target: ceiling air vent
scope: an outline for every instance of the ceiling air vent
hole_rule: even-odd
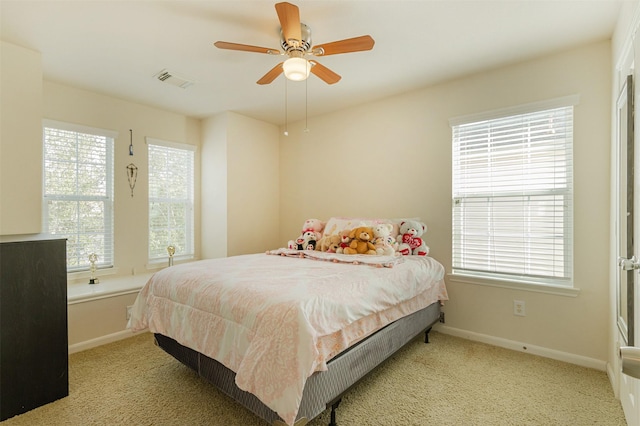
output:
[[[165,69],[155,75],[155,78],[163,82],[185,89],[190,86],[194,84],[194,82],[187,79],[183,77],[177,75]]]

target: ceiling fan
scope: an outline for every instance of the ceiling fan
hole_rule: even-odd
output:
[[[300,22],[299,10],[297,6],[287,2],[275,3],[275,7],[281,26],[281,46],[283,50],[219,41],[213,43],[216,47],[223,49],[288,56],[286,60],[278,64],[256,82],[261,85],[269,84],[282,73],[290,80],[299,81],[304,80],[308,77],[310,72],[329,84],[337,83],[342,77],[315,60],[306,60],[307,55],[317,57],[337,54],[371,50],[375,43],[371,36],[366,35],[318,45],[312,47],[310,27]]]

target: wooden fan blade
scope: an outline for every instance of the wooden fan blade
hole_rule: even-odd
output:
[[[341,78],[341,76],[332,71],[328,68],[313,60],[308,61],[312,64],[310,71],[315,75],[324,81],[328,84],[333,84],[338,82]]]
[[[276,49],[247,45],[243,44],[233,43],[221,41],[218,41],[213,44],[218,48],[231,50],[252,52],[270,54],[274,54],[279,55],[280,51]]]
[[[375,42],[370,35],[363,36],[337,41],[316,46],[313,47],[312,51],[314,55],[323,56],[360,51],[371,50],[375,43]]]
[[[265,74],[262,78],[257,81],[257,84],[263,85],[268,84],[274,81],[283,71],[283,62],[282,62],[278,64]]]
[[[275,6],[285,40],[294,40],[301,41],[301,25],[298,7],[287,2],[276,3]]]

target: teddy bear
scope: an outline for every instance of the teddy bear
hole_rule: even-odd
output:
[[[344,254],[370,254],[374,255],[377,254],[376,249],[372,242],[373,238],[373,229],[370,227],[359,227],[352,230],[350,234],[351,242],[349,247],[344,248]]]
[[[317,243],[321,238],[325,224],[322,220],[312,218],[305,221],[302,227],[301,235],[295,240],[289,240],[287,246],[289,249],[300,250],[315,250]],[[308,247],[310,243],[313,247]]]
[[[323,252],[327,251],[327,250],[329,243],[329,236],[327,235],[323,235],[317,242],[316,249],[317,251],[321,251]]]
[[[336,253],[344,254],[344,249],[349,247],[351,240],[350,233],[351,235],[351,231],[350,229],[348,230],[344,230],[339,233],[340,239],[339,247],[336,249]]]
[[[295,240],[289,241],[288,246],[289,249],[300,250],[316,250],[317,243],[316,236],[315,232],[310,230],[306,230]]]
[[[324,252],[332,253],[336,253],[338,248],[340,247],[341,239],[341,235],[324,235],[319,241],[317,245],[316,250]]]
[[[398,246],[399,244],[397,251],[403,255],[417,255],[426,256],[429,252],[429,247],[424,242],[421,237],[427,230],[427,226],[421,222],[412,220],[401,221],[400,225],[399,234],[397,238]]]
[[[339,235],[334,235],[336,236],[330,236],[330,242],[328,247],[327,250],[328,253],[337,253],[338,248],[340,247],[341,239]]]
[[[391,255],[395,254],[395,249],[396,243],[395,239],[391,235],[394,226],[390,223],[379,223],[373,228],[374,238],[372,242],[376,248],[376,250],[378,255]]]
[[[396,251],[398,247],[398,244],[395,238],[391,235],[387,235],[383,237],[378,237],[374,239],[374,245],[376,248],[377,255],[393,256],[397,254]]]

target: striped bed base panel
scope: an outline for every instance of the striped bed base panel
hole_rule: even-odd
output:
[[[313,419],[326,409],[350,388],[375,368],[418,335],[427,330],[439,320],[441,303],[437,302],[425,308],[390,324],[364,340],[351,347],[328,362],[328,371],[314,373],[306,382],[298,415],[298,419],[302,418]],[[235,373],[218,362],[178,343],[167,336],[156,334],[155,339],[160,347],[181,362],[191,368],[226,394],[258,416],[271,423],[281,418],[251,393],[240,390],[235,384]]]

